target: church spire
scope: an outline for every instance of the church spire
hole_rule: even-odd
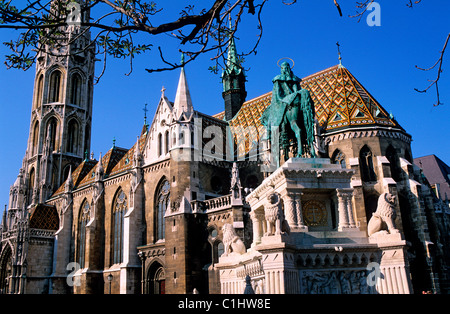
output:
[[[227,59],[226,62],[226,67],[222,73],[223,93],[222,93],[225,103],[225,120],[230,120],[237,114],[245,100],[247,93],[245,89],[245,80],[246,82],[245,74],[237,53],[234,37],[231,37],[229,42]]]
[[[184,66],[181,69],[176,95],[175,99],[174,106],[173,106],[176,119],[180,119],[183,114],[185,115],[185,119],[189,119],[189,118],[193,112],[193,107],[189,89],[186,77]],[[182,63],[184,63],[183,56],[182,57]]]

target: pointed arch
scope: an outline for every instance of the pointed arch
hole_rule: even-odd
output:
[[[148,294],[165,294],[165,270],[162,264],[158,261],[154,261],[149,267],[147,273],[147,281],[146,279],[147,285],[146,290]]]
[[[391,145],[390,144],[386,150],[385,156],[389,161],[390,165],[391,177],[398,183],[401,179],[401,172],[400,161],[397,153],[395,149],[392,145]]]
[[[164,218],[166,211],[170,206],[170,183],[164,176],[160,181],[155,192],[154,215],[154,225],[155,235],[154,233],[155,242],[161,240],[165,239],[165,218]]]
[[[341,168],[346,168],[346,163],[345,159],[346,157],[344,153],[341,150],[337,149],[333,152],[331,159],[332,163],[337,164],[339,164],[343,167]]]
[[[8,243],[3,247],[2,254],[0,257],[0,294],[6,294],[10,292],[10,282],[12,275],[12,261],[13,251],[9,243]]]
[[[79,154],[78,150],[79,142],[79,136],[80,130],[78,121],[74,118],[72,118],[68,123],[67,145],[66,150],[70,153]]]
[[[29,203],[32,203],[32,199],[34,190],[35,180],[35,169],[36,168],[32,167],[29,172],[28,177],[28,193]]]
[[[164,138],[165,144],[165,152],[166,154],[169,153],[170,147],[170,139],[169,130],[167,130],[166,129]]]
[[[74,105],[80,106],[81,104],[81,97],[82,83],[83,81],[81,75],[76,72],[71,75],[70,80],[70,103]]]
[[[78,222],[77,248],[77,260],[81,268],[85,268],[85,261],[86,239],[86,226],[90,219],[90,205],[86,198],[83,201],[79,211]]]
[[[53,116],[47,120],[47,122],[45,130],[45,138],[46,140],[49,135],[50,139],[50,143],[51,151],[55,150],[57,147],[58,127],[59,123],[57,118]]]
[[[160,132],[157,137],[157,156],[159,157],[163,154],[163,150],[162,135]]]
[[[55,69],[50,75],[49,99],[49,103],[57,102],[61,102],[62,97],[62,73],[59,69]]]
[[[111,236],[112,240],[111,242],[112,246],[111,253],[111,264],[115,264],[123,262],[123,234],[124,220],[124,216],[128,208],[128,204],[127,197],[121,187],[119,187],[115,195],[112,207],[112,229]]]
[[[43,97],[44,81],[44,75],[42,74],[41,73],[38,77],[36,84],[36,88],[34,104],[34,108],[39,108],[42,104]]]
[[[372,182],[377,180],[376,175],[374,170],[373,155],[370,149],[367,145],[365,145],[361,148],[359,156],[360,162],[361,177],[362,181],[367,182]]]
[[[32,146],[31,148],[32,156],[36,155],[38,153],[39,149],[38,150],[39,144],[39,121],[36,121],[33,128],[32,139]]]

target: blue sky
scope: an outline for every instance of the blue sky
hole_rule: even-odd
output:
[[[433,107],[436,100],[434,88],[423,94],[417,93],[414,88],[422,89],[429,85],[427,79],[435,79],[437,72],[420,72],[415,66],[430,67],[438,58],[450,29],[450,0],[423,1],[412,9],[406,6],[407,0],[379,0],[381,11],[381,26],[368,26],[365,16],[358,24],[357,19],[347,17],[356,13],[355,0],[339,0],[344,16],[340,18],[332,0],[301,0],[293,6],[282,5],[280,0],[272,0],[267,3],[263,13],[263,36],[256,55],[247,56],[245,60],[248,100],[272,90],[272,78],[280,72],[276,62],[283,57],[292,58],[295,62],[294,74],[302,77],[338,64],[336,41],[340,42],[343,64],[369,91],[387,111],[391,113],[413,138],[412,147],[413,157],[435,154],[450,166],[450,133],[448,129],[450,114],[450,51],[446,52],[440,83],[440,93],[443,106]],[[149,74],[143,68],[158,65],[158,54],[156,50],[137,58],[134,63],[134,70],[131,76],[125,75],[129,70],[127,61],[109,59],[105,75],[94,89],[94,99],[91,149],[96,157],[110,149],[115,137],[117,146],[129,148],[133,145],[143,125],[144,104],[148,103],[150,122],[155,111],[163,85],[169,100],[174,100],[180,70]],[[27,71],[7,70],[1,62],[0,67],[0,138],[0,213],[8,202],[9,188],[15,181],[25,153],[29,130],[34,76],[34,67]],[[214,64],[208,59],[212,56],[207,54],[185,68],[194,108],[211,115],[223,111],[222,87],[219,75],[212,74],[207,68]],[[250,23],[243,23],[236,42],[238,52],[247,49],[254,43],[257,33],[254,18],[250,17]],[[168,57],[179,59],[178,49],[182,47],[173,42],[169,36],[163,35],[156,40],[163,46]],[[170,2],[172,7],[164,9],[168,12],[178,10],[176,5],[197,2],[176,0]],[[9,40],[14,33],[9,30],[0,30],[0,43]],[[2,45],[0,51],[2,62],[8,50]],[[100,72],[102,64],[97,64],[96,73]]]

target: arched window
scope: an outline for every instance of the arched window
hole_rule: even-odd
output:
[[[158,157],[161,156],[162,152],[162,134],[160,133],[158,134],[157,143],[157,155]]]
[[[43,90],[43,85],[44,79],[42,74],[41,74],[38,79],[36,89],[35,108],[39,108],[42,104]]]
[[[32,140],[32,154],[33,156],[38,153],[39,137],[39,123],[37,120],[36,122],[33,129]]]
[[[49,97],[50,95],[49,101],[50,103],[55,102],[61,102],[61,97],[60,99],[61,93],[61,81],[62,75],[61,77],[61,72],[57,70],[56,70],[51,74],[50,79],[50,84]]]
[[[114,264],[122,262],[123,250],[123,234],[124,216],[126,212],[128,206],[127,202],[127,198],[125,194],[120,188],[116,195],[115,199],[113,203],[113,219],[112,242],[113,246],[112,255],[112,263]]]
[[[332,159],[332,163],[337,164],[339,164],[343,167],[341,168],[346,168],[345,155],[338,149],[336,149],[332,156],[331,161]]]
[[[155,208],[155,240],[157,241],[165,238],[165,221],[164,216],[166,211],[170,206],[170,183],[164,179],[160,184],[157,190],[156,196],[155,201],[156,199]]]
[[[86,125],[85,133],[84,146],[83,148],[85,153],[88,152],[89,154],[90,146],[90,129],[89,124],[87,127]]]
[[[224,252],[224,243],[218,240],[213,244],[213,261],[214,263],[218,263],[219,261],[219,259]]]
[[[53,151],[56,147],[56,143],[57,127],[57,122],[56,118],[53,117],[49,119],[49,120],[47,123],[46,134],[46,138],[45,136],[46,140],[49,135],[50,137],[50,146]]]
[[[374,171],[373,160],[373,156],[371,151],[367,145],[364,145],[360,152],[360,159],[361,175],[361,179],[366,182],[370,182],[378,180],[377,179]]]
[[[90,207],[89,203],[85,198],[80,209],[78,228],[78,243],[77,250],[78,258],[78,262],[81,268],[84,268],[85,264],[85,260],[86,238],[86,226],[90,219]]]
[[[78,145],[78,139],[79,129],[77,121],[73,119],[69,121],[68,126],[68,132],[67,147],[67,151],[70,153],[78,153],[77,149]]]
[[[2,257],[0,261],[0,294],[6,294],[10,293],[11,282],[12,274],[12,251],[10,246],[6,245],[3,249]]]
[[[389,145],[386,151],[386,157],[389,161],[390,165],[391,177],[398,183],[401,179],[401,169],[399,159],[396,151],[392,145]]]
[[[185,144],[184,131],[180,131],[179,136],[179,145],[183,145]]]
[[[29,173],[28,190],[29,203],[32,203],[32,199],[34,187],[35,179],[35,170],[36,169],[32,168]]]
[[[169,132],[168,129],[165,133],[165,152],[166,154],[169,153],[170,145],[169,147],[170,143]]]
[[[81,76],[78,73],[74,73],[71,78],[71,93],[70,100],[71,104],[77,105],[81,105],[81,86],[82,80]]]

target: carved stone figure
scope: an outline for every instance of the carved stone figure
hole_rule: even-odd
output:
[[[375,287],[369,285],[367,279],[368,274],[366,270],[333,270],[329,271],[307,271],[302,274],[302,293],[307,294],[370,294],[375,293]]]
[[[285,234],[284,233],[290,234],[290,229],[287,220],[285,219],[283,211],[281,205],[281,198],[279,194],[275,192],[271,194],[267,197],[267,203],[265,207],[265,217],[267,224],[267,228],[265,236]]]
[[[395,204],[395,196],[389,193],[384,193],[379,196],[377,208],[375,212],[370,219],[368,225],[368,235],[370,236],[378,232],[391,233],[397,233],[400,231],[395,228],[395,223],[396,213],[394,208]]]
[[[222,228],[223,233],[224,253],[222,256],[226,256],[238,254],[239,255],[243,254],[247,251],[243,242],[237,234],[234,228],[231,224],[225,224]]]

